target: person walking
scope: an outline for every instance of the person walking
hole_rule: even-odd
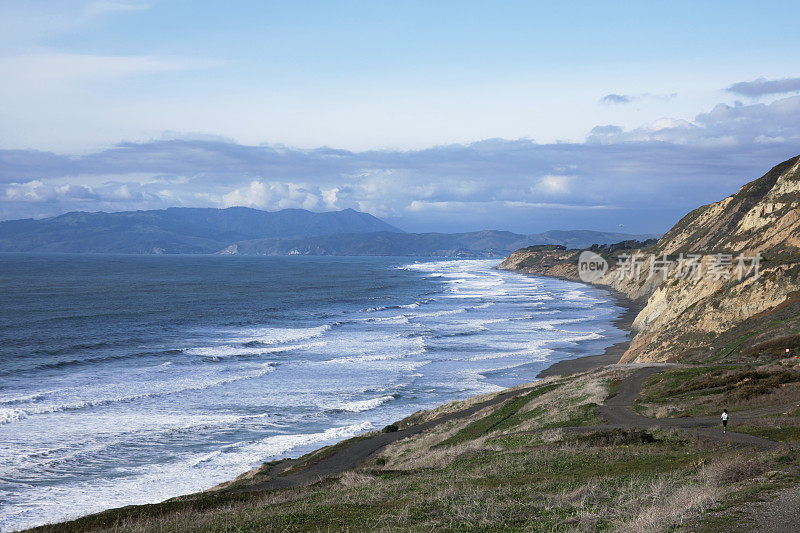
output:
[[[723,431],[725,434],[727,427],[728,419],[729,417],[727,409],[723,409],[722,415],[721,416],[723,427]]]

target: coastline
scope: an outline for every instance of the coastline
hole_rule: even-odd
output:
[[[595,288],[606,290],[614,300],[616,306],[623,308],[623,313],[612,322],[614,326],[626,332],[626,339],[607,347],[602,354],[588,355],[555,362],[538,373],[535,379],[541,379],[558,375],[569,375],[594,369],[603,366],[617,363],[630,345],[634,335],[632,328],[633,323],[637,315],[647,304],[647,300],[636,301],[631,299],[621,292],[609,286],[591,284],[572,277],[537,273],[530,273],[514,269],[502,268],[498,265],[493,268],[526,276],[547,278],[578,283]]]
[[[608,291],[617,306],[624,310],[611,324],[627,333],[625,340],[606,347],[602,354],[590,355],[558,361],[539,372],[532,382],[519,384],[488,395],[492,398],[487,400],[487,395],[470,397],[462,402],[468,408],[458,413],[446,413],[440,417],[407,427],[401,427],[403,422],[413,418],[415,413],[386,427],[394,427],[391,433],[382,432],[366,441],[358,442],[361,437],[357,436],[333,445],[327,448],[336,448],[346,442],[353,444],[337,453],[338,458],[325,468],[313,470],[320,465],[312,461],[309,471],[299,473],[304,484],[340,472],[357,468],[359,464],[389,444],[427,430],[439,427],[457,417],[503,401],[509,396],[536,387],[539,380],[553,376],[580,373],[604,366],[617,363],[629,345],[633,335],[631,326],[635,318],[646,302],[637,303],[611,288],[599,287]],[[251,487],[247,490],[269,490],[297,486],[297,482],[289,483],[284,479],[267,477],[266,481]],[[211,489],[230,490],[231,486],[243,478],[250,478],[270,472],[271,468],[263,466],[241,474],[236,478]],[[312,456],[321,450],[318,450],[302,458],[286,460],[290,466],[301,462],[305,457]],[[452,403],[448,402],[429,410],[437,411]],[[563,281],[577,281],[559,277]],[[596,286],[584,283],[592,288]],[[377,440],[381,443],[370,442]]]
[[[630,299],[612,288],[600,287],[609,292],[614,299],[617,306],[623,308],[623,313],[612,322],[614,326],[626,332],[626,339],[607,347],[602,354],[590,355],[558,361],[547,367],[537,374],[536,379],[540,379],[557,375],[568,375],[586,371],[603,366],[617,363],[629,347],[633,337],[632,325],[637,315],[645,305],[646,301],[637,302]],[[587,284],[593,287],[598,286]]]
[[[228,530],[259,531],[266,529],[340,529],[371,530],[386,524],[403,530],[466,529],[486,525],[486,509],[475,505],[477,484],[489,486],[479,496],[499,510],[490,518],[496,529],[542,528],[555,529],[576,526],[573,495],[576,481],[597,484],[589,507],[581,504],[593,521],[585,523],[595,529],[599,524],[644,525],[649,531],[655,523],[706,525],[705,511],[730,494],[737,506],[780,488],[784,495],[796,490],[761,474],[770,471],[779,481],[796,475],[797,458],[790,462],[762,452],[785,446],[785,442],[734,429],[726,434],[710,428],[709,418],[699,415],[658,419],[632,413],[632,407],[646,378],[664,368],[625,368],[614,364],[630,342],[632,322],[642,305],[609,290],[622,311],[612,323],[628,332],[628,339],[607,347],[603,353],[558,362],[543,370],[534,382],[422,411],[388,426],[322,448],[298,458],[269,462],[213,489],[152,504],[111,509],[66,522],[38,527],[34,531],[52,533],[119,529],[120,525],[144,531]],[[747,479],[758,483],[755,493],[741,497],[741,479],[715,481],[696,465],[706,462],[719,469],[745,454],[747,463],[759,465]],[[659,484],[666,496],[653,502],[651,482],[641,487],[631,486],[630,473],[673,481],[677,485]],[[531,512],[531,502],[539,499],[549,506],[556,502],[557,513]],[[702,505],[686,508],[682,494],[693,494],[704,493]],[[464,518],[455,524],[446,512],[433,523],[429,511],[440,508]],[[765,521],[779,515],[784,508],[773,503],[764,509]],[[695,439],[667,439],[663,431],[692,433]],[[508,498],[509,483],[524,497]],[[738,519],[739,512],[728,512],[725,523]],[[625,505],[614,499],[617,493],[626,494]],[[439,488],[441,478],[449,481],[445,489]],[[700,437],[710,445],[696,446]]]
[[[614,326],[626,332],[626,339],[609,346],[600,354],[582,356],[555,362],[538,373],[532,383],[520,384],[498,392],[497,398],[481,406],[493,405],[511,394],[517,393],[520,387],[529,387],[541,379],[557,375],[566,375],[583,372],[607,365],[616,363],[629,345],[632,337],[631,326],[642,305],[632,301],[613,289],[582,283],[587,286],[605,289],[610,294],[614,304],[622,309],[620,315],[611,322]],[[396,433],[381,434],[375,439],[383,442],[374,449],[376,444],[365,442],[358,444],[369,449],[364,453],[358,453],[357,446],[352,444],[338,454],[345,461],[332,465],[342,468],[334,468],[328,475],[356,467],[347,461],[359,462],[387,444],[409,434],[439,426],[448,421],[446,417],[422,425],[414,431],[409,429]],[[218,490],[242,478],[252,474],[262,475],[270,470],[262,466],[241,474],[235,478],[202,492],[214,494]],[[523,274],[529,276],[551,277],[564,281],[581,282],[573,279],[535,274]],[[265,484],[257,489],[264,490],[282,487]],[[165,501],[167,502],[193,496],[191,493]],[[284,479],[276,478],[272,484],[283,485]],[[83,517],[92,516],[115,510],[113,509],[90,514]],[[297,462],[299,458],[286,460],[286,464]],[[467,402],[479,401],[477,397],[471,397]],[[446,406],[447,402],[432,409],[436,410]],[[343,443],[340,442],[331,446],[334,448]],[[286,485],[294,487],[294,482]],[[162,505],[159,503],[150,505]]]

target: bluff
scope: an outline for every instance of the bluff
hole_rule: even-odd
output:
[[[779,357],[788,349],[796,353],[800,348],[800,159],[799,155],[776,166],[760,178],[744,185],[736,194],[717,202],[700,207],[689,213],[657,241],[619,243],[611,246],[594,246],[589,249],[606,260],[610,266],[605,274],[590,282],[614,289],[631,299],[645,304],[633,323],[635,336],[621,361],[750,360],[760,357]],[[579,280],[578,261],[581,250],[547,247],[528,247],[512,253],[498,268]],[[630,268],[636,257],[640,259],[637,269]]]

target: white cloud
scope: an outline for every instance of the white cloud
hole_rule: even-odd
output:
[[[793,96],[777,100],[769,104],[737,105],[718,104],[710,112],[698,114],[692,122],[680,119],[663,118],[628,131],[614,125],[598,126],[591,131],[586,140],[591,143],[612,144],[627,142],[661,142],[682,145],[707,146],[738,146],[767,143],[771,138],[776,143],[800,140],[800,96]]]
[[[150,3],[131,0],[77,0],[66,2],[55,2],[51,0],[3,0],[0,4],[0,46],[16,49],[35,48],[40,46],[43,40],[85,29],[109,16],[142,11],[150,8]]]
[[[6,202],[29,203],[50,203],[65,200],[97,200],[98,196],[91,187],[73,184],[53,185],[45,183],[40,180],[33,180],[28,182],[18,183],[11,183],[6,186],[0,197]]]
[[[222,196],[222,205],[226,207],[241,206],[273,210],[289,208],[299,208],[311,210],[320,206],[324,201],[321,191],[307,188],[301,184],[286,182],[263,182],[255,179],[246,187],[236,189]]]
[[[552,195],[569,193],[569,185],[572,177],[564,175],[546,175],[540,179],[538,183],[531,188],[533,193],[543,192],[543,193]]]
[[[331,208],[332,209],[337,207],[337,196],[340,189],[337,187],[329,189],[322,189],[321,192],[322,200],[327,208]]]
[[[286,146],[248,146],[211,138],[156,140],[144,143],[127,143],[92,153],[71,156],[24,150],[0,150],[0,218],[20,218],[46,212],[56,214],[70,210],[119,210],[181,206],[213,207],[246,206],[270,210],[297,208],[316,210],[353,208],[386,218],[407,230],[464,230],[490,227],[530,231],[563,227],[564,219],[574,228],[598,227],[612,230],[622,223],[634,231],[664,231],[691,207],[729,195],[745,182],[762,174],[772,165],[797,154],[800,137],[800,97],[790,97],[767,104],[717,106],[692,120],[662,119],[629,131],[613,125],[595,128],[586,143],[539,144],[527,139],[511,140],[493,139],[465,145],[455,144],[414,151],[379,150],[356,152],[326,148],[305,150]],[[568,218],[556,218],[568,210]]]
[[[739,82],[732,85],[725,90],[727,91],[736,94],[753,98],[757,98],[761,96],[775,94],[783,94],[800,91],[800,78],[786,78],[771,80],[762,77],[749,82]]]

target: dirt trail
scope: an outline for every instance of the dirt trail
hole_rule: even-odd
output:
[[[355,468],[361,464],[370,456],[391,443],[428,430],[450,421],[465,419],[484,408],[502,403],[511,398],[530,391],[536,387],[532,386],[501,393],[489,400],[475,404],[469,407],[405,429],[388,433],[381,433],[369,438],[356,441],[300,471],[271,479],[267,481],[247,486],[236,490],[246,491],[267,490],[300,486]]]
[[[747,524],[741,524],[736,531],[749,532],[753,531],[769,533],[796,533],[800,528],[800,491],[797,485],[780,490],[771,500],[764,502],[755,502],[747,504],[739,510],[740,515],[747,518]]]
[[[731,432],[724,433],[717,417],[691,417],[671,419],[655,419],[642,416],[632,411],[632,406],[639,394],[646,378],[665,369],[664,365],[639,369],[622,381],[616,395],[608,400],[606,404],[599,409],[600,413],[608,422],[604,425],[564,428],[568,432],[583,432],[614,428],[666,428],[683,430],[711,440],[762,449],[771,449],[784,445],[777,442],[749,435]],[[355,441],[330,455],[294,473],[275,477],[266,481],[242,487],[234,487],[222,490],[251,491],[271,490],[301,486],[357,467],[365,462],[368,457],[392,443],[407,437],[426,431],[449,421],[465,419],[484,408],[499,404],[511,398],[532,390],[534,386],[505,392],[491,399],[471,406],[465,409],[395,432],[378,434],[369,438]],[[535,430],[521,433],[539,433]],[[295,461],[288,466],[299,463]]]
[[[763,449],[770,449],[784,446],[780,443],[751,435],[732,432],[723,432],[720,417],[690,417],[654,419],[637,414],[632,409],[633,404],[640,394],[644,381],[650,376],[663,370],[663,366],[644,368],[635,372],[622,381],[616,395],[607,400],[606,404],[599,408],[600,414],[609,421],[607,426],[611,427],[634,428],[646,429],[654,427],[668,429],[682,429],[707,439]]]

